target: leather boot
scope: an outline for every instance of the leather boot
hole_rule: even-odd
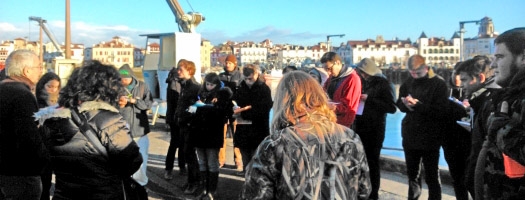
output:
[[[203,198],[201,199],[206,200],[213,200],[215,196],[217,188],[219,176],[219,172],[208,172],[206,184],[206,188],[207,192],[206,196]]]

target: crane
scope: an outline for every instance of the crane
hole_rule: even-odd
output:
[[[29,16],[29,20],[33,21],[37,21],[39,24],[39,25],[44,31],[48,37],[52,42],[54,46],[60,54],[63,54],[63,52],[59,45],[57,41],[48,29],[45,23],[48,21],[46,20],[45,20],[40,17]]]
[[[341,38],[345,36],[345,34],[338,34],[336,35],[327,35],[327,51],[331,51],[330,42],[330,38],[333,37],[341,37]]]
[[[459,30],[460,36],[460,61],[464,61],[464,33],[466,32],[464,28],[464,25],[467,23],[475,23],[477,26],[480,22],[480,20],[473,20],[469,21],[461,21],[459,22],[460,28],[460,32]]]
[[[205,21],[205,17],[201,14],[196,12],[188,12],[186,15],[177,0],[166,0],[175,17],[177,23],[179,27],[179,31],[187,33],[195,33],[195,28],[203,21]]]

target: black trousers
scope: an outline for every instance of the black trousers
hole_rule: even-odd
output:
[[[470,133],[466,132],[453,132],[453,137],[445,138],[443,145],[444,155],[446,161],[449,167],[449,171],[451,176],[453,180],[453,185],[456,197],[457,200],[469,200],[469,190],[466,184],[466,175],[467,171],[466,169],[470,154],[471,144]],[[473,189],[470,191],[473,196],[474,194]]]
[[[196,150],[194,146],[190,141],[190,137],[191,133],[190,128],[186,126],[181,126],[180,129],[180,133],[182,137],[184,140],[183,144],[184,156],[187,166],[188,175],[187,179],[187,183],[189,184],[193,184],[197,183],[200,179],[199,174],[200,174],[197,156],[196,154]]]
[[[178,165],[181,170],[186,169],[186,162],[184,156],[184,143],[180,133],[180,129],[176,122],[174,122],[169,124],[170,128],[170,132],[171,136],[170,143],[166,157],[165,164],[165,170],[170,171],[172,171],[174,167],[175,154],[178,148],[177,158],[178,160]]]
[[[416,200],[420,197],[422,189],[421,167],[423,164],[425,175],[425,180],[428,186],[429,194],[428,200],[441,200],[441,187],[439,175],[439,166],[438,168],[439,158],[440,154],[439,149],[431,150],[409,149],[404,149],[407,171],[409,186],[409,190],[408,199],[411,200],[413,199]]]
[[[364,131],[358,132],[357,128],[356,131],[360,137],[362,141],[367,159],[368,164],[369,168],[370,179],[372,188],[372,190],[369,196],[369,199],[379,199],[378,194],[380,187],[380,181],[381,177],[380,170],[380,155],[383,144],[384,138],[384,128],[382,134],[377,130],[374,130],[378,132],[370,132]]]

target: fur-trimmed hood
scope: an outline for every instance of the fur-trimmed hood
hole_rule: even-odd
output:
[[[63,107],[54,106],[50,106],[41,109],[33,115],[35,119],[36,122],[37,120],[41,126],[47,119],[54,118],[71,118],[71,110]],[[96,110],[105,110],[117,113],[119,112],[116,108],[107,103],[103,102],[95,101],[89,101],[81,104],[78,108],[80,113],[87,111]]]

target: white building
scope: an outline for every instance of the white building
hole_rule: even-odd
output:
[[[471,58],[477,55],[485,55],[490,57],[494,52],[495,48],[494,41],[498,34],[495,32],[494,25],[491,18],[485,17],[480,20],[480,24],[478,33],[475,37],[469,38],[464,38],[464,58],[467,59]]]
[[[301,67],[304,65],[308,65],[313,64],[318,66],[320,59],[327,51],[326,43],[320,43],[315,46],[308,46],[310,47],[305,46],[289,45],[282,46],[280,50],[277,53],[277,66],[281,66],[283,67],[288,65],[292,65],[297,67]]]
[[[432,66],[437,66],[449,68],[453,67],[456,63],[460,61],[460,36],[456,33],[454,33],[451,39],[447,40],[443,37],[439,38],[435,37],[428,38],[423,31],[421,35],[418,39],[417,44],[418,53],[426,59],[426,63]]]
[[[254,62],[263,63],[267,63],[268,49],[263,47],[256,47],[256,45],[252,45],[251,47],[241,47],[240,50],[240,56],[239,54],[240,60],[240,64],[243,66],[250,63],[256,63]]]
[[[363,58],[369,58],[375,61],[377,65],[383,67],[388,64],[395,63],[400,63],[404,65],[409,57],[417,53],[417,48],[411,43],[410,39],[404,40],[400,40],[396,38],[392,40],[384,40],[382,36],[380,35],[376,37],[376,40],[369,39],[362,41],[348,41],[347,44],[340,47],[340,52],[345,52],[344,57],[346,59],[351,59],[350,64],[356,64],[360,62]],[[347,53],[350,49],[351,55]]]

